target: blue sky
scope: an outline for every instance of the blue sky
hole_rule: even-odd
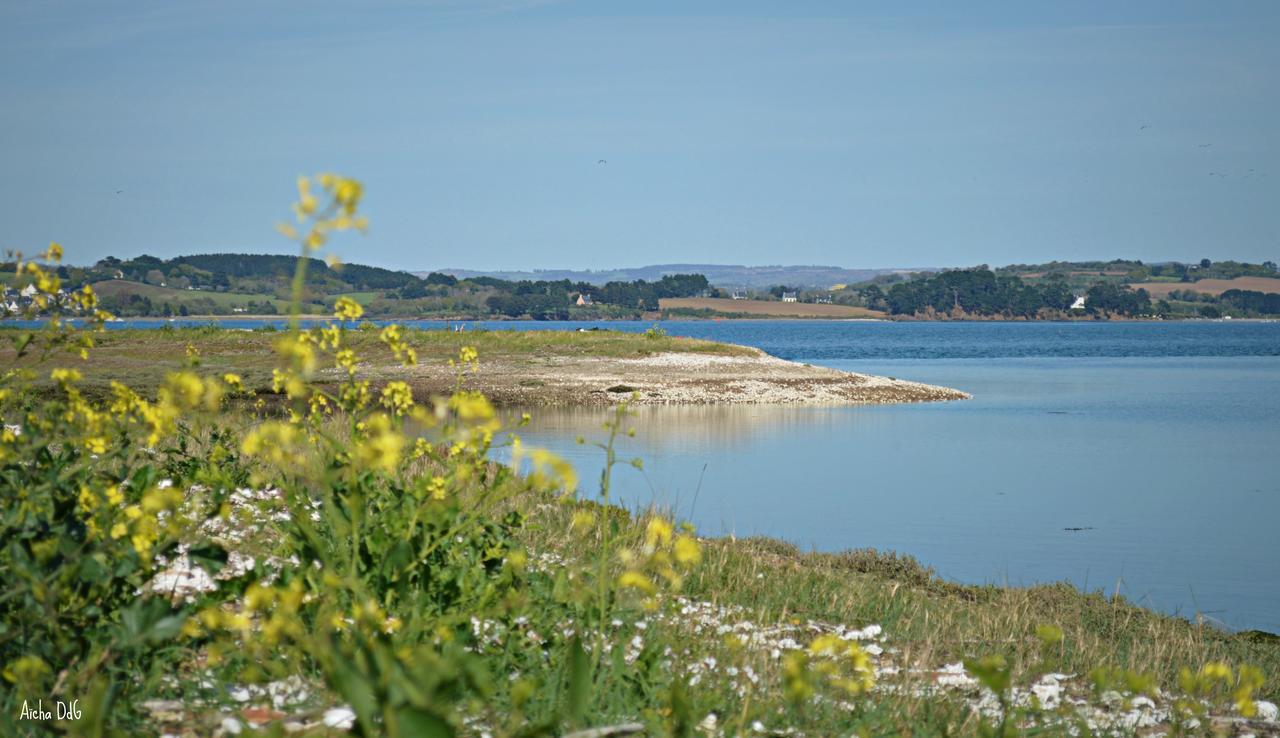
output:
[[[1280,252],[1280,3],[1271,2],[877,3],[545,2],[509,0],[414,2],[85,2],[0,0],[0,249],[37,250],[58,239],[76,264],[102,257],[218,251],[288,252],[271,225],[286,215],[297,174],[334,170],[366,181],[370,234],[336,241],[332,250],[348,261],[402,268],[600,268],[668,262],[817,263],[855,267],[948,266],[1094,258],[1275,260]]]

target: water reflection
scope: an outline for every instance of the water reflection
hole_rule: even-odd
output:
[[[642,406],[630,410],[623,429],[633,428],[636,435],[625,444],[630,450],[643,456],[661,456],[671,452],[690,453],[702,450],[714,452],[769,440],[781,434],[800,432],[821,434],[849,420],[847,415],[855,408],[766,406]],[[603,425],[613,418],[611,409],[579,407],[575,408],[538,408],[531,411],[534,435],[572,438],[580,434],[592,439],[600,439],[607,435]]]
[[[1280,631],[1280,547],[1275,545],[1274,522],[1280,514],[1280,486],[1266,463],[1280,443],[1280,393],[1276,392],[1280,363],[1274,358],[1243,357],[1210,359],[1043,359],[1003,363],[942,360],[835,366],[957,387],[974,392],[975,400],[957,403],[841,408],[747,406],[638,408],[627,424],[637,436],[619,439],[619,455],[643,457],[645,470],[619,469],[614,496],[631,507],[656,503],[676,510],[708,534],[771,535],[821,550],[873,547],[911,553],[949,577],[964,581],[1021,584],[1068,579],[1081,587],[1115,589],[1149,606],[1183,614],[1208,613],[1234,626]],[[599,441],[608,412],[601,409],[537,409],[523,438],[569,457],[588,486],[599,476],[602,453],[572,440],[579,435]]]

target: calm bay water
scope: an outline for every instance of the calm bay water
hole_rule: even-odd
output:
[[[820,550],[871,547],[910,553],[954,581],[1020,584],[1066,580],[1081,588],[1117,591],[1146,606],[1190,617],[1203,614],[1231,627],[1280,631],[1280,480],[1275,459],[1280,443],[1280,324],[914,324],[760,322],[663,324],[672,332],[759,346],[784,358],[956,387],[974,394],[972,401],[904,406],[836,408],[756,407],[642,407],[633,420],[638,437],[622,441],[623,453],[644,458],[644,472],[622,467],[617,474],[619,495],[629,505],[659,504],[673,507],[709,534],[770,535]],[[586,481],[599,469],[599,452],[573,443],[576,434],[599,437],[603,411],[542,409],[524,438],[572,458]]]
[[[813,321],[664,321],[670,333],[756,346],[782,358],[954,387],[974,394],[969,402],[877,407],[642,407],[633,419],[637,437],[621,441],[623,453],[644,458],[645,471],[619,468],[617,493],[629,506],[668,505],[708,534],[769,535],[820,550],[871,547],[910,553],[955,581],[1021,584],[1066,580],[1082,588],[1118,591],[1142,605],[1190,617],[1202,614],[1230,627],[1280,631],[1280,323],[905,323]],[[578,434],[599,439],[603,410],[539,409],[523,437],[574,460],[584,481],[597,478],[600,454],[573,441]],[[643,332],[648,322],[575,323],[467,322],[468,329],[567,330],[594,327]],[[223,326],[253,328],[264,321],[230,319]],[[156,321],[128,321],[111,327],[158,327]]]

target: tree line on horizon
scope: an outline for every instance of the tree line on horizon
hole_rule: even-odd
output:
[[[1280,314],[1280,296],[1237,288],[1217,297],[1194,292],[1193,282],[1203,279],[1277,275],[1275,262],[1252,264],[1234,261],[1150,264],[1120,259],[1104,262],[1057,262],[887,275],[848,288],[816,291],[784,286],[749,293],[763,299],[779,299],[784,291],[799,292],[802,300],[823,300],[881,310],[893,315],[1049,318],[1080,314],[1071,308],[1079,295],[1086,298],[1084,313],[1095,316],[1254,317]],[[668,274],[657,280],[612,281],[602,285],[573,280],[510,280],[489,276],[458,277],[437,271],[422,277],[408,272],[356,264],[331,264],[308,258],[303,300],[307,310],[324,311],[339,294],[359,293],[369,315],[385,317],[500,317],[544,319],[638,318],[642,312],[657,310],[661,299],[705,295],[728,296],[701,274]],[[107,257],[89,267],[59,266],[57,274],[68,289],[106,280],[119,280],[118,290],[101,290],[104,307],[121,316],[175,316],[243,313],[275,315],[289,292],[299,256],[217,253],[180,256],[168,259],[145,255],[127,259]],[[1145,290],[1130,285],[1145,280],[1189,283],[1156,302]],[[590,299],[588,305],[577,304],[580,295]]]

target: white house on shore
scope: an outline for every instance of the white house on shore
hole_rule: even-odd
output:
[[[1082,310],[1086,309],[1086,296],[1077,296],[1074,301],[1070,307],[1070,309],[1075,310]]]
[[[794,303],[798,301],[798,296],[796,292],[784,292],[782,296],[782,301]]]

